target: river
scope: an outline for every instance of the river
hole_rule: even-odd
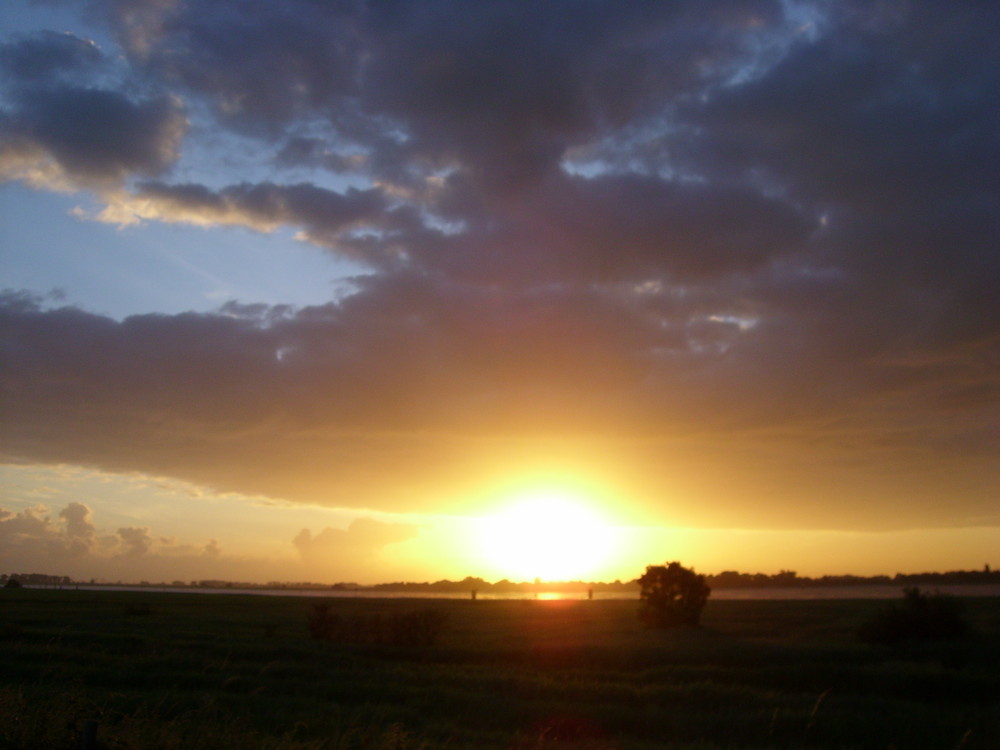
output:
[[[300,597],[393,599],[402,598],[425,599],[469,599],[472,592],[459,592],[305,589],[282,588],[192,587],[71,584],[61,589],[216,594],[245,594],[271,596],[296,596]],[[878,585],[776,587],[713,589],[710,598],[718,600],[824,600],[847,599],[896,599],[902,596],[903,585]],[[587,592],[547,592],[541,589],[538,594],[522,592],[503,593],[477,592],[477,600],[587,600]],[[1000,597],[1000,584],[972,584],[968,585],[931,585],[921,586],[922,591],[942,593],[960,597]],[[634,592],[594,592],[594,600],[621,600],[638,599],[638,589]]]

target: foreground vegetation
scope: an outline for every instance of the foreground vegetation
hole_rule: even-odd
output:
[[[98,748],[352,749],[487,748],[537,749],[715,748],[929,748],[974,750],[1000,747],[1000,598],[966,600],[965,615],[973,631],[961,640],[885,647],[860,644],[855,633],[887,605],[878,601],[708,601],[699,629],[646,630],[636,616],[638,601],[430,601],[334,599],[327,611],[353,623],[434,608],[445,625],[435,645],[419,647],[384,643],[340,643],[311,637],[307,624],[315,598],[20,589],[0,591],[0,748],[78,748],[86,721],[98,721]]]

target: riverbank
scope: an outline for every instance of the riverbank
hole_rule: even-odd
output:
[[[220,587],[108,584],[88,584],[80,583],[48,586],[31,586],[27,588],[89,591],[114,591],[279,596],[361,599],[428,599],[459,600],[472,599],[472,591],[432,591],[379,589],[305,588]],[[717,600],[823,600],[854,599],[892,599],[900,597],[904,586],[892,584],[869,584],[849,586],[800,586],[717,588],[712,590],[711,598]],[[637,585],[633,591],[596,591],[589,595],[587,591],[548,591],[542,587],[536,592],[476,593],[476,599],[489,601],[544,600],[638,600],[639,590]],[[1000,597],[1000,584],[935,585],[929,582],[919,588],[960,597]]]

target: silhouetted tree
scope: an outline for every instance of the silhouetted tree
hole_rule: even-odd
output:
[[[639,612],[639,619],[649,627],[694,626],[698,624],[701,612],[711,591],[703,576],[690,569],[681,566],[679,562],[672,562],[667,565],[647,566],[645,574],[638,579],[641,589],[640,597],[642,602]]]

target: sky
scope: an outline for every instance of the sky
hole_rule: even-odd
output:
[[[984,2],[730,0],[673,3],[240,0],[6,0],[0,7],[0,534],[0,569],[106,580],[381,581],[449,578],[630,580],[648,565],[676,559],[703,572],[795,570],[804,575],[910,572],[1000,566],[1000,46],[1000,8]]]

